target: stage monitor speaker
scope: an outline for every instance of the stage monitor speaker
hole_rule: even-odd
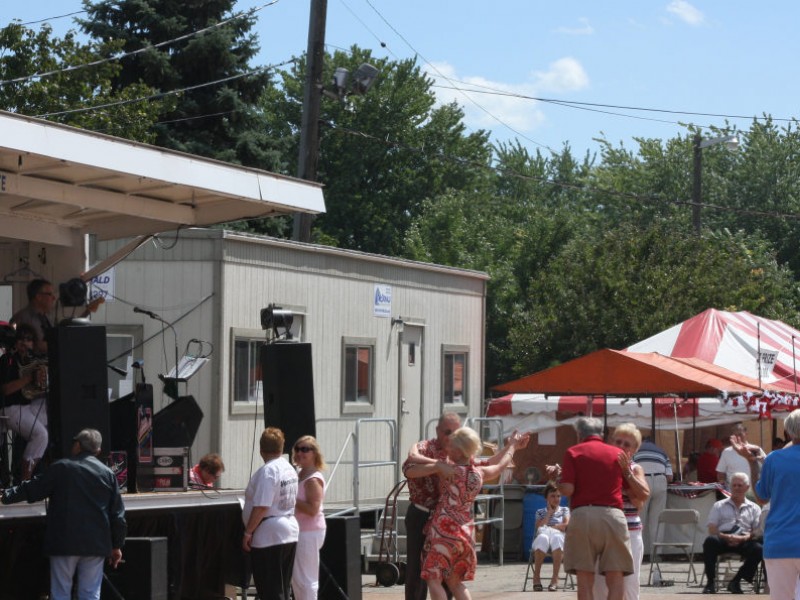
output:
[[[168,558],[168,538],[164,537],[141,538],[134,537],[126,539],[123,551],[123,562],[115,569],[106,569],[107,582],[104,581],[101,598],[108,599],[118,600],[120,596],[127,599],[168,600],[168,590],[167,566]]]
[[[53,459],[71,456],[72,438],[83,428],[95,428],[101,433],[103,440],[101,455],[106,456],[110,450],[108,389],[106,349],[106,331],[104,326],[73,325],[54,327],[47,331],[49,384],[48,403],[48,426]]]
[[[283,431],[285,438],[284,452],[290,454],[291,448],[297,439],[304,435],[316,436],[311,343],[283,342],[262,345],[261,350],[261,365],[263,382],[265,427],[279,427]]]
[[[153,446],[160,448],[170,448],[191,447],[193,443],[204,415],[198,404],[192,396],[182,396],[166,406],[153,416]]]
[[[327,517],[325,540],[320,551],[320,566],[318,600],[341,600],[345,598],[352,600],[362,600],[360,520],[358,516],[344,516],[342,517]]]

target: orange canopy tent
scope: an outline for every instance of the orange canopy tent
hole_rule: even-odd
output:
[[[678,394],[684,396],[714,396],[720,394],[762,393],[768,386],[760,387],[757,380],[736,373],[698,359],[677,359],[654,353],[637,353],[607,349],[603,349],[562,364],[516,380],[495,386],[492,390],[513,393],[539,393],[555,395],[597,395],[635,397],[639,396],[652,397]]]

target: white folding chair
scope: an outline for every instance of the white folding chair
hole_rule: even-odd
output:
[[[687,583],[693,578],[694,583],[698,583],[693,563],[695,541],[696,543],[697,526],[699,522],[699,512],[694,509],[666,509],[660,513],[656,530],[651,546],[650,557],[650,569],[648,579],[648,585],[652,585],[653,571],[654,567],[658,569],[659,577],[663,574],[661,567],[661,550],[665,548],[676,548],[680,550],[688,561],[689,567],[687,574]],[[691,526],[691,542],[679,541],[666,541],[667,526],[677,527],[684,526]]]

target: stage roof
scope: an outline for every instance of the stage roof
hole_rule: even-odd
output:
[[[238,220],[299,212],[316,214],[325,211],[322,187],[318,184],[260,170],[243,167],[0,111],[0,240],[24,240],[62,245],[75,245],[76,234],[96,234],[100,240],[163,232],[183,226],[205,226]]]

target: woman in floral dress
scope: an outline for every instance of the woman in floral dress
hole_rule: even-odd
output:
[[[517,436],[512,437],[511,448],[496,465],[475,465],[474,458],[482,446],[476,431],[463,426],[451,434],[447,462],[438,461],[420,464],[406,470],[406,476],[419,477],[435,474],[439,476],[440,499],[426,528],[426,543],[421,575],[427,582],[433,600],[445,600],[447,595],[441,582],[445,582],[456,600],[470,600],[470,595],[463,581],[473,580],[477,561],[474,545],[473,503],[481,488],[484,479],[499,476],[513,458]]]

